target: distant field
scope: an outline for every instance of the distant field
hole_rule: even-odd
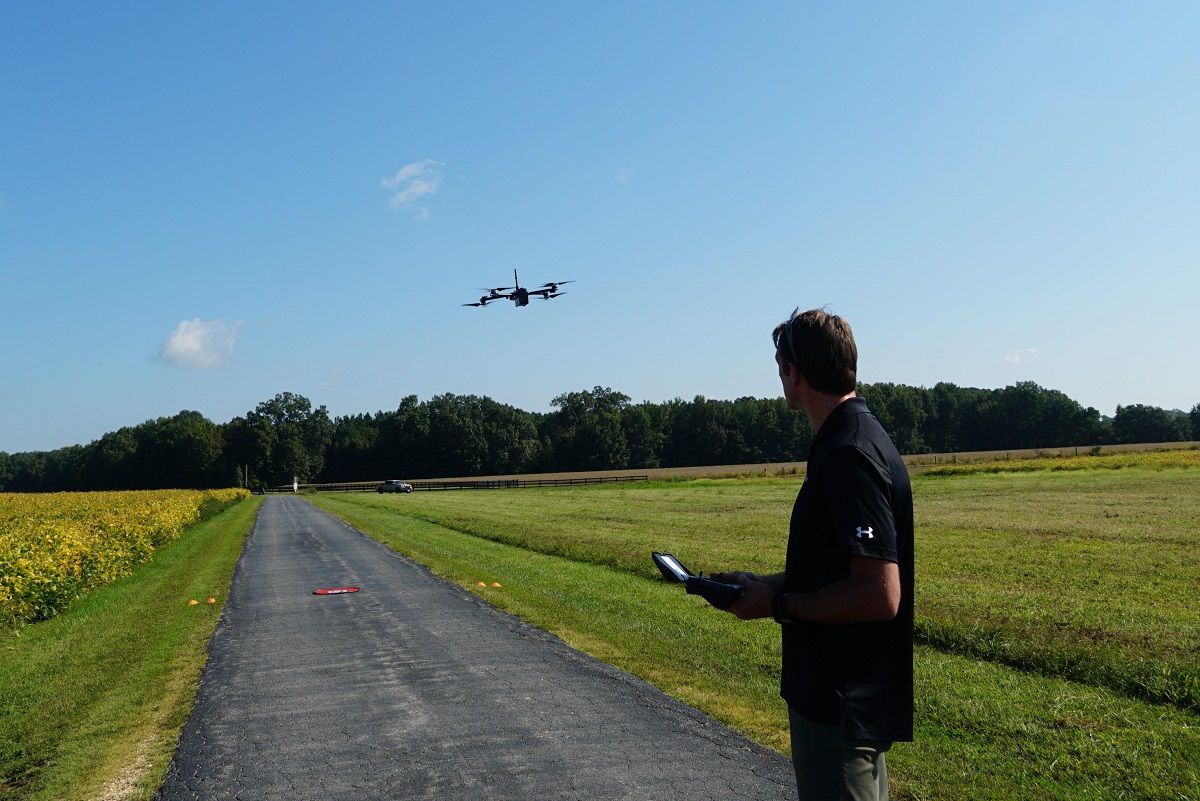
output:
[[[994,451],[964,452],[945,454],[915,454],[902,457],[912,474],[918,474],[939,466],[997,464],[1063,459],[1071,457],[1112,456],[1117,454],[1176,453],[1200,450],[1200,442],[1130,444]],[[504,474],[436,479],[448,481],[470,481],[516,479],[532,480],[592,476],[644,476],[652,481],[681,477],[727,477],[785,475],[793,475],[804,471],[807,465],[804,461],[753,464],[719,465],[591,471],[570,473]],[[375,481],[398,477],[385,475]],[[291,484],[278,489],[291,490]]]
[[[1164,467],[1149,459],[1145,466],[915,477],[917,512],[918,740],[896,748],[894,767],[897,796],[904,799],[1200,798],[1200,609],[1193,599],[1199,583],[1200,468]],[[577,488],[415,493],[404,497],[329,493],[309,497],[455,581],[601,658],[649,680],[771,746],[786,751],[786,723],[777,693],[778,631],[771,623],[743,624],[658,581],[648,552],[672,551],[694,570],[713,571],[733,566],[763,572],[781,569],[787,520],[799,480],[786,474],[773,477],[687,480]],[[504,585],[498,590],[475,588],[479,580]],[[1200,465],[1195,451],[1184,463]]]

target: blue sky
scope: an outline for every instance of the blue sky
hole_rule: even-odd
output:
[[[1200,402],[1200,147],[1200,5],[1193,3],[438,2],[51,2],[0,5],[0,449],[11,453],[87,443],[110,431],[190,408],[221,424],[286,390],[303,395],[335,416],[394,409],[405,395],[478,394],[531,411],[549,411],[555,395],[604,385],[643,401],[779,396],[769,331],[795,307],[825,306],[850,320],[859,343],[861,381],[996,388],[1031,380],[1111,416],[1119,403],[1187,409]],[[549,302],[463,307],[486,287],[510,284],[515,268],[524,286],[571,279],[567,295]]]

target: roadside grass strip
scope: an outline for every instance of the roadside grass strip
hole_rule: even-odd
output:
[[[74,601],[54,618],[0,633],[0,798],[27,801],[88,801],[113,798],[149,800],[160,783],[194,699],[209,640],[232,579],[233,568],[252,525],[261,499],[250,499],[190,528],[158,548],[150,561],[133,568],[130,573]]]
[[[1195,557],[1200,515],[1200,470],[1127,467],[1121,470],[991,474],[914,480],[917,506],[917,742],[894,746],[894,791],[901,799],[1200,799],[1200,726],[1195,689],[1200,641],[1200,612],[1193,601],[1200,574]],[[649,551],[671,551],[696,572],[739,567],[765,573],[781,569],[789,515],[798,479],[750,478],[580,488],[413,494],[402,498],[322,494],[309,499],[472,592],[723,721],[765,745],[787,752],[786,718],[778,692],[779,634],[773,623],[741,623],[658,579]]]

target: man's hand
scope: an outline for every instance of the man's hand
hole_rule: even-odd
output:
[[[710,577],[718,581],[741,584],[746,590],[746,594],[735,602],[727,611],[741,619],[748,620],[773,616],[772,602],[776,593],[782,591],[784,576],[783,572],[767,575],[759,575],[744,571],[730,571],[711,574]]]
[[[726,581],[733,581],[728,577],[739,576],[743,577],[736,582],[742,584],[746,591],[744,595],[733,603],[727,611],[740,619],[747,620],[771,617],[773,613],[772,604],[776,591],[769,585],[759,580],[745,580],[753,574],[737,573],[725,573],[717,580]]]
[[[898,614],[901,601],[899,570],[896,563],[865,556],[852,556],[849,561],[850,573],[847,577],[827,585],[813,592],[789,594],[789,617],[831,624],[848,624],[889,620]],[[747,593],[726,610],[742,619],[773,617],[775,595],[783,590],[783,574],[760,577],[745,573],[729,572],[712,576],[723,581],[732,581],[739,577]]]

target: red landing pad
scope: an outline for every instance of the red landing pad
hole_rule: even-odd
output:
[[[328,595],[350,593],[358,592],[360,588],[356,587],[340,587],[336,588],[328,588],[315,590],[313,594],[320,595]]]

